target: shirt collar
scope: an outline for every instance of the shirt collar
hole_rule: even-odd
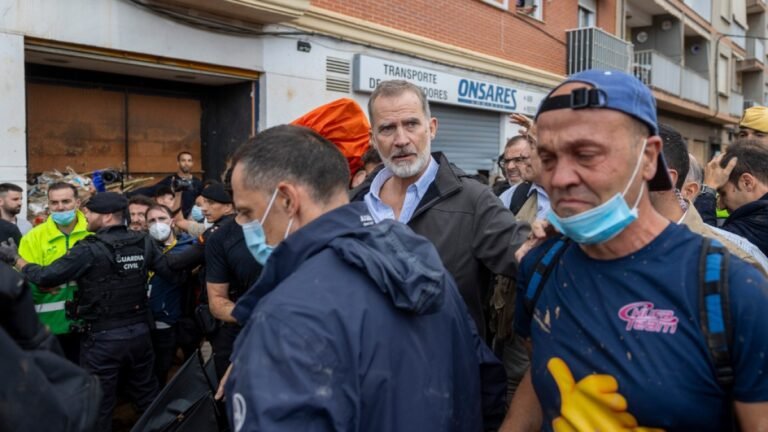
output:
[[[529,195],[535,191],[540,194],[547,195],[546,192],[541,186],[534,182],[532,182],[532,184],[528,194]]]
[[[415,187],[418,196],[423,197],[431,184],[435,180],[439,166],[433,157],[430,155],[428,166],[416,182],[408,188]],[[385,182],[395,174],[386,166],[380,170],[371,183],[370,192],[376,200],[381,201],[380,196],[381,189]]]
[[[417,190],[417,194],[420,198],[424,196],[429,187],[434,181],[436,177],[438,169],[438,165],[434,158],[430,156],[428,167],[422,175],[414,184]]]

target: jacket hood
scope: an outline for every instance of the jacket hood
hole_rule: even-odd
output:
[[[364,203],[353,203],[331,211],[291,235],[277,246],[268,260],[259,280],[237,303],[232,315],[244,325],[259,300],[273,290],[284,280],[300,268],[301,264],[320,252],[329,249],[333,250],[342,261],[367,273],[380,291],[387,295],[396,308],[418,314],[429,314],[439,309],[444,299],[443,287],[447,285],[445,279],[448,275],[433,245],[426,239],[413,233],[407,226],[393,221],[383,221],[375,225]]]

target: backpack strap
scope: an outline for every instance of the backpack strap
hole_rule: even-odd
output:
[[[716,240],[705,238],[703,243],[699,266],[699,278],[700,282],[699,297],[699,310],[702,329],[715,367],[717,380],[723,389],[729,392],[734,380],[734,374],[730,351],[732,339],[732,330],[729,300],[728,277],[729,254],[721,243]]]
[[[530,278],[525,293],[525,307],[528,314],[532,317],[534,312],[536,302],[538,301],[544,286],[552,271],[558,263],[560,258],[565,251],[570,240],[563,236],[551,245],[547,250],[540,254],[534,266],[534,272]]]
[[[525,203],[528,199],[530,190],[532,186],[532,182],[526,181],[518,185],[511,196],[509,208],[512,213],[516,216],[519,212]]]

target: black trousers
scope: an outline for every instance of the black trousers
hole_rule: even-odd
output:
[[[221,379],[226,371],[230,363],[230,357],[232,353],[235,340],[242,327],[238,325],[226,323],[220,326],[210,338],[210,342],[212,347],[215,370],[218,378]]]
[[[78,333],[69,333],[67,334],[63,334],[55,335],[58,341],[66,358],[75,364],[79,364],[80,354],[80,345],[81,335]]]
[[[176,325],[172,325],[167,328],[157,328],[151,331],[155,359],[154,364],[154,370],[160,389],[164,386],[168,379],[168,374],[173,363],[177,348]]]
[[[199,328],[194,318],[190,317],[183,317],[176,322],[177,331],[176,335],[177,339],[177,343],[184,353],[184,361],[188,360],[193,355],[195,351],[199,349],[203,341],[204,337],[202,332]]]
[[[110,330],[89,333],[83,336],[81,341],[80,366],[99,378],[103,394],[102,401],[99,409],[98,432],[110,432],[113,412],[115,406],[118,380],[124,381],[128,395],[142,412],[149,406],[158,393],[158,384],[153,370],[154,358],[149,328],[147,324],[141,323]]]

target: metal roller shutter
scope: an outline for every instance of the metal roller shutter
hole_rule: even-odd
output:
[[[435,138],[432,142],[432,151],[440,151],[446,154],[449,161],[468,173],[473,174],[480,170],[491,171],[499,154],[500,144],[500,117],[499,113],[489,111],[475,110],[443,105],[431,104],[431,115],[438,119],[438,130]]]

